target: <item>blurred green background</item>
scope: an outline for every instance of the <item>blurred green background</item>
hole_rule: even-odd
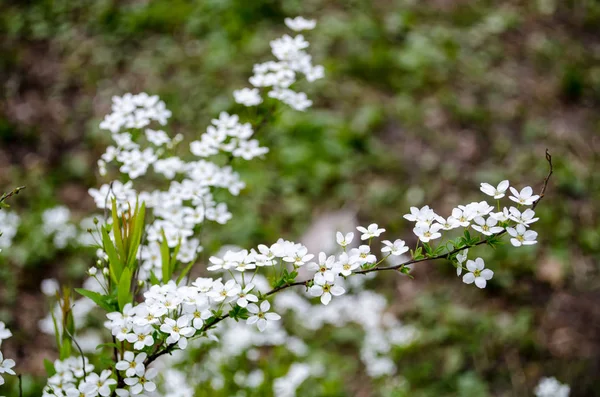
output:
[[[538,208],[539,245],[517,250],[505,247],[477,251],[497,273],[487,289],[465,288],[447,263],[427,263],[414,270],[415,280],[379,275],[377,289],[386,293],[395,311],[422,330],[421,344],[396,356],[400,374],[408,381],[410,396],[528,396],[541,376],[555,376],[572,386],[572,396],[599,396],[600,366],[600,223],[599,219],[600,181],[600,3],[589,0],[485,1],[417,0],[280,1],[270,0],[142,1],[73,0],[0,1],[0,190],[24,184],[28,188],[10,202],[23,219],[15,244],[0,261],[0,316],[15,332],[15,338],[3,345],[6,355],[15,358],[19,368],[43,377],[43,357],[53,358],[52,339],[39,334],[36,321],[48,310],[38,287],[43,278],[54,277],[76,285],[93,261],[88,250],[72,247],[57,251],[40,230],[41,210],[64,203],[80,217],[95,209],[86,189],[99,185],[95,162],[111,138],[97,127],[115,95],[142,91],[159,95],[173,112],[169,132],[197,138],[221,110],[235,109],[231,92],[246,85],[254,63],[269,60],[269,41],[287,31],[282,19],[299,15],[318,19],[317,30],[307,33],[314,61],[325,66],[327,77],[306,89],[316,104],[305,113],[286,111],[257,138],[271,149],[265,160],[233,163],[248,185],[239,198],[228,200],[234,218],[228,225],[208,228],[203,238],[208,251],[228,242],[250,247],[282,237],[297,240],[319,215],[342,208],[358,208],[362,223],[376,222],[388,229],[388,237],[397,236],[414,245],[409,223],[401,218],[409,206],[429,204],[445,215],[457,204],[480,199],[478,184],[509,178],[514,185],[540,187],[547,170],[543,151],[550,149],[556,168],[545,198]],[[345,348],[331,364],[345,368],[335,373],[331,395],[405,395],[362,375],[360,366],[342,366],[345,358],[358,354]],[[36,395],[33,377],[26,377],[26,392]]]

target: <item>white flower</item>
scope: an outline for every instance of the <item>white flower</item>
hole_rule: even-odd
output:
[[[141,375],[137,375],[136,377],[130,377],[123,379],[126,385],[130,386],[130,394],[135,395],[141,394],[144,390],[148,392],[152,392],[156,390],[156,384],[152,380],[158,375],[158,371],[154,368],[150,368]]]
[[[93,373],[89,374],[85,381],[90,387],[90,391],[97,393],[101,396],[109,396],[111,392],[110,386],[118,384],[116,380],[110,378],[112,372],[109,370],[104,370],[100,375]]]
[[[77,387],[71,383],[71,387],[66,390],[66,397],[95,397],[99,394],[96,391],[93,386],[85,382],[81,382]]]
[[[361,240],[366,240],[374,237],[378,237],[382,234],[381,233],[385,232],[385,229],[381,228],[378,227],[378,225],[373,223],[368,226],[368,228],[365,228],[359,225],[356,229],[362,233],[361,238]]]
[[[336,238],[337,244],[344,248],[352,243],[352,241],[354,237],[354,233],[350,232],[346,234],[345,235],[338,231],[336,234]]]
[[[436,221],[441,225],[443,230],[449,230],[460,227],[461,226],[461,222],[453,217],[451,216],[446,219],[438,215],[438,216],[435,217]]]
[[[317,271],[317,275],[324,277],[327,281],[333,282],[335,275],[332,269],[335,264],[335,257],[331,256],[327,257],[327,256],[324,252],[320,252],[318,257],[319,259],[318,263],[312,262],[307,265],[307,269],[313,271]]]
[[[250,293],[255,286],[251,283],[249,283],[244,289],[239,292],[237,301],[235,302],[241,307],[247,307],[250,301],[251,302],[258,302],[258,297],[256,297],[256,295]]]
[[[260,307],[252,303],[247,305],[247,310],[254,315],[251,315],[247,320],[247,324],[251,325],[256,323],[258,328],[260,332],[263,332],[266,328],[268,324],[268,321],[277,321],[281,319],[281,316],[275,313],[269,312],[270,307],[270,303],[266,300],[260,303]]]
[[[467,259],[468,252],[468,248],[463,251],[464,252],[458,253],[457,252],[456,259],[458,263],[457,269],[457,276],[460,276],[462,273],[463,268],[462,265]]]
[[[154,340],[152,336],[154,329],[149,325],[140,326],[135,324],[133,327],[133,333],[128,334],[126,339],[129,343],[133,343],[133,348],[136,350],[141,350],[154,344]]]
[[[10,359],[4,359],[4,358],[1,351],[0,352],[0,385],[4,384],[4,380],[2,376],[5,373],[11,375],[15,375],[15,371],[11,369],[15,366],[15,364],[14,360]]]
[[[309,20],[299,16],[294,18],[285,18],[284,23],[291,29],[295,31],[311,30],[315,28],[316,24],[316,20]]]
[[[487,281],[492,279],[494,272],[488,269],[484,269],[485,265],[482,258],[478,258],[474,261],[468,259],[466,267],[470,271],[463,276],[463,282],[467,284],[471,284],[474,282],[478,288],[485,288]]]
[[[345,276],[349,276],[352,272],[354,270],[360,267],[359,257],[355,256],[350,257],[347,253],[343,252],[339,257],[337,262],[334,267],[334,272],[338,272]]]
[[[382,243],[386,246],[384,247],[380,250],[384,253],[388,253],[388,252],[392,255],[397,256],[401,255],[405,253],[410,249],[406,246],[404,241],[400,239],[396,239],[393,243],[388,240],[384,240]]]
[[[417,226],[421,224],[429,225],[435,220],[436,216],[435,212],[427,205],[419,209],[416,207],[410,207],[410,214],[405,214],[403,217],[408,220],[417,223]]]
[[[0,347],[3,339],[4,340],[9,338],[12,336],[12,332],[7,328],[6,327],[4,322],[0,321]]]
[[[491,216],[487,218],[487,220],[480,216],[479,216],[474,219],[476,225],[472,226],[474,230],[478,231],[483,234],[489,236],[493,234],[500,233],[505,229],[499,226],[495,226],[498,224],[498,220]]]
[[[537,221],[540,218],[534,218],[535,212],[531,209],[527,209],[521,213],[518,209],[514,207],[510,207],[509,212],[508,218],[516,222],[524,225],[528,225]]]
[[[147,353],[140,353],[136,356],[132,351],[126,351],[123,356],[123,359],[116,364],[115,368],[120,371],[125,371],[126,376],[129,377],[139,376],[143,375],[145,371],[145,367],[143,363],[147,357]]]
[[[262,101],[258,88],[244,88],[240,90],[235,90],[233,94],[236,102],[243,105],[249,107],[259,105]]]
[[[375,255],[371,254],[369,245],[362,245],[357,248],[353,248],[350,252],[350,257],[355,259],[362,265],[369,263],[374,263],[378,260]]]
[[[324,277],[315,277],[313,286],[311,286],[309,290],[310,295],[315,297],[319,297],[323,305],[328,305],[332,298],[332,296],[339,296],[345,293],[344,288],[336,285],[332,282],[328,282]]]
[[[549,378],[545,377],[540,380],[534,391],[536,397],[568,397],[570,393],[570,387],[565,384],[561,384],[557,379],[553,377]]]
[[[491,185],[487,183],[481,183],[480,190],[484,193],[496,199],[504,198],[505,193],[509,186],[509,180],[504,180],[499,183],[497,187],[495,188]]]
[[[184,350],[187,346],[187,339],[195,334],[196,330],[190,326],[190,320],[187,316],[182,316],[176,321],[170,318],[166,318],[160,328],[160,331],[169,334],[169,336],[166,341],[168,344],[177,343],[180,349]]]
[[[537,243],[536,239],[538,234],[537,232],[531,230],[527,230],[523,224],[517,224],[515,228],[508,227],[506,230],[512,237],[510,241],[513,246],[518,247],[522,245],[533,245]]]
[[[212,290],[206,294],[215,302],[220,302],[224,301],[229,302],[235,299],[233,298],[238,295],[241,289],[241,287],[233,280],[229,280],[224,284],[218,280],[213,283]]]
[[[429,242],[429,241],[437,239],[441,237],[441,233],[438,232],[443,228],[439,223],[434,223],[429,226],[426,224],[421,223],[421,224],[418,223],[416,227],[413,229],[413,233],[419,238],[419,240],[425,243]]]
[[[293,263],[295,267],[303,266],[306,262],[311,260],[315,256],[309,253],[306,247],[303,246],[298,249],[291,255],[287,255],[282,259],[287,262]]]
[[[522,205],[531,205],[535,203],[540,197],[539,195],[533,195],[533,189],[528,186],[523,188],[520,192],[514,188],[510,186],[510,190],[514,196],[509,196],[509,199]]]
[[[474,219],[477,214],[473,211],[468,209],[454,208],[452,211],[452,215],[448,218],[448,222],[458,222],[459,225],[463,227],[467,227],[470,225],[470,221]]]
[[[46,279],[42,280],[40,287],[43,294],[50,297],[54,297],[56,294],[56,292],[60,290],[59,282],[55,279],[51,278],[50,279]]]

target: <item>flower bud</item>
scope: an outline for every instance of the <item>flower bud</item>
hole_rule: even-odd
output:
[[[95,267],[93,266],[88,269],[88,274],[91,276],[95,276],[97,274],[97,270],[99,270]]]

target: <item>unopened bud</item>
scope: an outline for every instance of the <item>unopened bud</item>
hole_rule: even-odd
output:
[[[91,276],[95,276],[97,274],[97,270],[99,270],[95,267],[93,266],[88,269],[88,274]]]

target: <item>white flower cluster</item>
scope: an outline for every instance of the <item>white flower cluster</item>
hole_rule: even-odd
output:
[[[568,397],[570,393],[570,389],[569,385],[563,384],[558,381],[555,377],[543,377],[539,382],[534,391],[536,397]]]
[[[2,374],[16,375],[13,369],[12,369],[15,365],[15,361],[11,359],[5,359],[1,351],[0,352],[0,385],[4,385],[5,381]],[[4,322],[0,321],[0,348],[2,345],[2,341],[7,339],[12,336],[11,330],[7,329]]]
[[[78,236],[78,231],[76,226],[70,223],[71,219],[71,211],[65,206],[58,206],[45,210],[42,214],[42,231],[47,236],[52,237],[54,246],[60,249],[64,248],[74,239]]]
[[[256,64],[253,69],[254,75],[248,80],[255,88],[251,89],[247,88],[233,92],[236,102],[246,106],[254,106],[263,102],[258,88],[271,88],[267,95],[284,103],[296,110],[303,111],[312,105],[312,101],[308,99],[306,93],[293,91],[290,87],[296,82],[298,74],[302,74],[308,82],[313,82],[324,77],[324,68],[320,65],[313,65],[311,56],[305,50],[309,45],[302,34],[292,37],[286,34],[270,43],[272,53],[277,60]],[[292,19],[286,17],[285,24],[294,31],[311,30],[316,26],[316,21],[299,17]]]
[[[461,227],[466,228],[472,227],[476,231],[486,236],[500,233],[505,230],[512,236],[511,243],[515,246],[536,244],[537,233],[527,229],[530,224],[538,220],[535,216],[535,212],[531,209],[521,210],[512,206],[509,208],[505,207],[500,211],[494,212],[495,208],[485,201],[481,201],[459,206],[453,209],[451,214],[447,219],[435,213],[428,205],[421,208],[410,207],[411,214],[403,215],[405,219],[416,223],[413,231],[422,243],[426,243],[438,239],[442,236],[441,230],[450,230]],[[531,206],[539,199],[539,195],[533,195],[533,190],[529,186],[524,188],[519,192],[511,187],[512,194],[509,198],[520,206]],[[500,183],[497,188],[485,183],[481,183],[481,191],[497,199],[503,198],[510,183],[506,180]],[[507,225],[512,221],[514,228]]]
[[[113,97],[112,113],[106,116],[99,127],[110,131],[115,144],[108,147],[98,163],[101,175],[106,175],[108,163],[116,163],[120,172],[131,180],[124,182],[118,180],[89,191],[99,209],[110,207],[113,198],[117,201],[119,210],[125,210],[130,206],[134,206],[137,200],[145,202],[147,208],[153,209],[155,221],[147,227],[147,244],[140,248],[143,261],[140,279],[149,280],[152,271],[157,271],[160,265],[159,244],[164,233],[171,248],[182,243],[177,259],[183,263],[190,263],[202,248],[199,241],[192,237],[200,224],[206,219],[225,224],[232,216],[225,203],[216,203],[212,188],[226,188],[233,195],[238,195],[245,185],[229,165],[222,167],[205,159],[223,152],[231,156],[249,160],[267,153],[268,149],[260,146],[256,139],[251,139],[254,132],[250,123],[241,123],[238,116],[222,112],[218,119],[213,119],[206,131],[199,139],[190,143],[190,153],[200,158],[189,162],[168,153],[182,140],[181,134],[172,139],[163,131],[150,129],[151,123],[156,122],[164,126],[171,114],[157,97],[142,93],[137,95],[127,94],[122,97]],[[304,93],[295,93],[287,88],[295,81],[295,72],[303,72],[310,82],[323,76],[323,67],[311,65],[311,57],[302,50],[308,45],[300,35],[293,39],[287,36],[272,42],[273,52],[280,61],[255,66],[255,75],[251,80],[258,86],[273,86],[271,93],[301,111],[311,104]],[[167,190],[144,191],[138,192],[133,187],[133,180],[145,175],[150,168],[171,182]],[[256,105],[263,101],[257,90],[247,88],[233,92],[237,101],[246,105]],[[258,84],[257,70],[277,67],[281,75],[286,75],[286,84],[272,82],[273,72],[262,76],[262,84]],[[300,25],[306,26],[306,21],[299,21]]]
[[[20,219],[18,215],[12,212],[5,210],[0,210],[0,250],[7,248],[12,244],[12,241],[15,236],[17,232],[18,227],[20,223]]]
[[[56,360],[53,365],[54,369],[56,373],[48,379],[47,384],[43,390],[42,397],[95,397],[100,396],[105,397],[110,395],[112,391],[111,386],[116,385],[117,381],[113,378],[111,370],[104,370],[99,374],[94,372],[94,366],[89,361],[87,357],[81,356],[79,357],[70,357],[62,361]]]

